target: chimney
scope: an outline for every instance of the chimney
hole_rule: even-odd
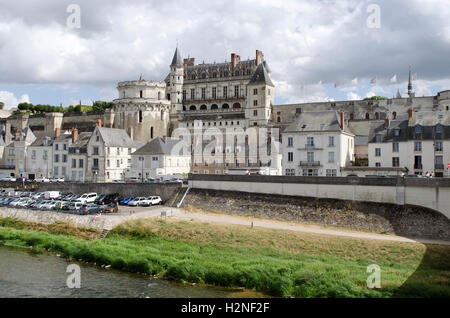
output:
[[[385,119],[385,125],[384,123],[385,129],[388,129],[390,126],[390,119],[388,115]]]
[[[231,53],[231,63],[233,68],[235,67],[237,63],[236,60],[236,55],[235,53]]]
[[[257,66],[262,62],[263,56],[263,52],[259,50],[256,50],[256,66]]]
[[[415,123],[415,114],[413,109],[411,108],[409,108],[408,111],[408,115],[409,125],[414,125]]]
[[[102,120],[100,119],[99,118],[96,122],[96,126],[98,127],[102,127]]]
[[[340,115],[340,127],[342,131],[345,129],[345,117],[344,112],[341,112]]]
[[[73,128],[72,131],[72,143],[75,143],[77,141],[78,137],[78,130],[77,128]]]
[[[4,136],[5,140],[4,141],[7,146],[11,141],[11,125],[9,121],[7,119],[5,126],[5,138]]]
[[[60,128],[56,128],[55,131],[55,138],[59,137],[61,132],[61,129]]]
[[[134,131],[133,126],[129,126],[128,129],[128,134],[131,140],[134,140]]]

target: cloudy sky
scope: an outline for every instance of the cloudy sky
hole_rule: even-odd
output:
[[[272,72],[272,79],[276,85],[276,104],[315,101],[357,99],[375,95],[392,97],[399,88],[403,94],[406,89],[409,64],[418,75],[414,85],[418,96],[435,94],[450,87],[450,0],[381,0],[377,1],[351,0],[223,0],[96,0],[2,0],[0,4],[0,99],[10,108],[23,101],[39,104],[67,105],[98,100],[111,100],[117,97],[116,86],[118,81],[137,79],[142,72],[145,79],[163,80],[167,74],[177,41],[183,56],[195,57],[197,62],[221,62],[230,60],[230,53],[235,52],[245,59],[254,57],[256,48],[262,50]],[[69,4],[77,4],[81,10],[80,28],[74,28],[73,11],[68,10]],[[377,77],[377,84],[370,84],[370,79]],[[397,74],[397,82],[390,81]],[[357,77],[357,84],[351,83]]]

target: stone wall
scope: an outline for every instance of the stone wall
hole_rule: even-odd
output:
[[[184,208],[191,206],[209,211],[217,211],[234,214],[313,224],[339,227],[385,234],[394,234],[402,236],[450,240],[450,220],[441,214],[425,208],[411,207],[404,207],[392,204],[385,204],[326,199],[321,199],[263,194],[226,191],[219,191],[204,189],[191,189],[183,203]]]

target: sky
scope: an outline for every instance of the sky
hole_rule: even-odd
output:
[[[262,50],[271,71],[271,77],[276,86],[275,104],[282,104],[339,100],[354,100],[377,95],[393,97],[399,89],[402,94],[406,93],[409,65],[417,78],[413,83],[416,96],[429,96],[450,88],[450,0],[383,0],[375,1],[353,0],[219,0],[99,0],[95,1],[85,0],[0,0],[0,99],[9,109],[21,102],[56,105],[89,104],[97,100],[109,101],[118,98],[116,87],[118,82],[138,79],[141,73],[146,80],[164,80],[169,71],[169,66],[177,43],[183,57],[195,57],[197,64],[230,61],[230,53],[240,54],[241,59],[254,58],[256,49]],[[369,83],[375,77],[377,83]]]

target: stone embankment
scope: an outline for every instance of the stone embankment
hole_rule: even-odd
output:
[[[450,240],[450,220],[440,213],[424,208],[398,206],[391,204],[356,202],[272,195],[222,191],[191,189],[183,203],[184,209],[190,206],[207,211],[214,211],[231,214],[259,217],[279,220],[338,227],[362,231],[386,234],[392,234],[409,237],[434,239],[439,240]]]

